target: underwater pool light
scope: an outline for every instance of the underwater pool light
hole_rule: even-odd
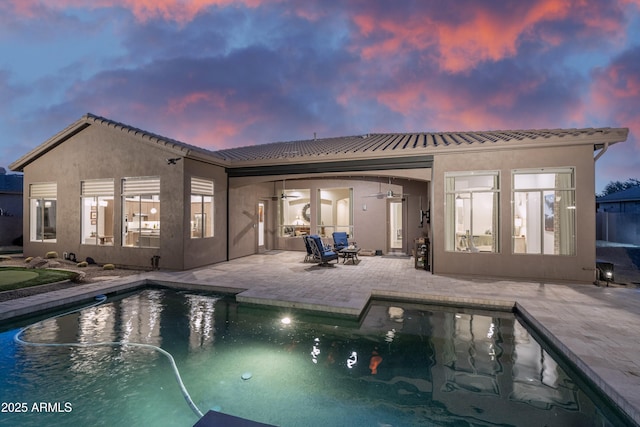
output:
[[[287,317],[283,317],[281,320],[281,323],[285,325],[287,325],[291,324],[291,318]]]

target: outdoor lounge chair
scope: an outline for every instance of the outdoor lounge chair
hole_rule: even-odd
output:
[[[306,249],[307,253],[303,262],[316,261],[313,251],[311,247],[311,244],[308,239],[309,236],[302,236]]]
[[[348,238],[348,234],[345,232],[333,232],[334,247],[336,252],[340,251],[340,250],[348,247],[349,245]]]
[[[321,266],[327,266],[329,261],[334,260],[337,262],[339,257],[337,253],[332,250],[325,247],[321,239],[318,235],[313,235],[309,236],[305,236],[306,241],[308,242],[314,256],[314,260],[318,262]]]

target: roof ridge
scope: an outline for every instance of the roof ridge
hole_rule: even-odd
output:
[[[183,142],[174,138],[167,137],[162,135],[139,128],[114,120],[88,112],[82,118],[83,121],[96,123],[108,126],[112,126],[128,132],[128,133],[139,134],[143,138],[149,139],[149,141],[162,143],[166,146],[172,145],[172,148],[182,148],[188,151],[195,151],[219,158],[220,158],[217,154],[217,150],[209,150],[209,149]]]

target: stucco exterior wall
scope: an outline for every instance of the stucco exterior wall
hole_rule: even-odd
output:
[[[258,221],[258,203],[262,202],[266,204],[266,214],[267,240],[264,245],[268,249],[274,249],[273,239],[274,231],[273,225],[268,221],[271,217],[272,207],[270,197],[273,191],[272,186],[264,183],[260,184],[243,185],[239,187],[230,182],[229,197],[229,212],[228,221],[229,239],[229,257],[232,259],[257,253],[258,231],[257,225]]]
[[[216,183],[223,183],[222,194],[226,193],[226,185],[220,174],[221,169],[214,166],[200,167],[181,161],[174,165],[168,165],[166,159],[176,154],[153,142],[141,140],[132,135],[100,126],[90,126],[54,148],[25,167],[24,232],[24,251],[26,256],[44,256],[46,252],[56,250],[61,257],[64,252],[76,254],[77,259],[92,258],[100,263],[112,263],[123,266],[151,267],[151,258],[156,255],[160,256],[160,268],[182,269],[196,265],[204,259],[212,259],[208,263],[224,260],[226,253],[215,245],[209,250],[203,250],[202,246],[209,244],[209,238],[199,242],[185,242],[184,226],[189,220],[184,211],[188,207],[190,178],[185,176],[185,168],[198,175],[216,177]],[[160,248],[122,247],[122,200],[121,195],[122,177],[160,176],[160,207]],[[84,180],[114,178],[114,241],[113,246],[81,245],[81,182]],[[31,242],[29,238],[29,184],[41,182],[57,182],[57,242]],[[224,241],[226,234],[220,231],[220,241]],[[224,223],[224,217],[218,218],[216,223]],[[223,212],[227,207],[222,203]]]
[[[433,185],[434,203],[432,215],[433,235],[432,241],[434,274],[469,275],[530,279],[539,281],[552,280],[566,280],[584,282],[592,282],[595,278],[595,184],[593,150],[590,145],[549,148],[514,149],[509,151],[479,151],[435,156]],[[575,256],[514,254],[512,244],[512,173],[513,169],[546,168],[552,167],[571,167],[575,168],[576,202],[576,252]],[[445,172],[495,170],[500,171],[500,216],[499,229],[500,253],[449,252],[445,250],[444,232],[445,226]]]
[[[184,212],[182,218],[182,227],[177,232],[183,236],[184,254],[175,253],[183,256],[183,269],[188,269],[225,261],[227,257],[227,176],[224,168],[199,161],[184,158],[184,196],[183,200]],[[192,176],[199,178],[210,179],[214,181],[214,236],[207,238],[190,238],[190,188]]]

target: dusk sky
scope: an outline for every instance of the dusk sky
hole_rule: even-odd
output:
[[[600,192],[609,181],[640,177],[640,0],[455,0],[421,1],[163,0],[1,0],[0,13],[0,166],[7,166],[88,112],[191,144],[213,149],[295,140],[381,132],[464,131],[590,127],[629,127],[629,140],[613,146],[597,163],[596,191]]]

